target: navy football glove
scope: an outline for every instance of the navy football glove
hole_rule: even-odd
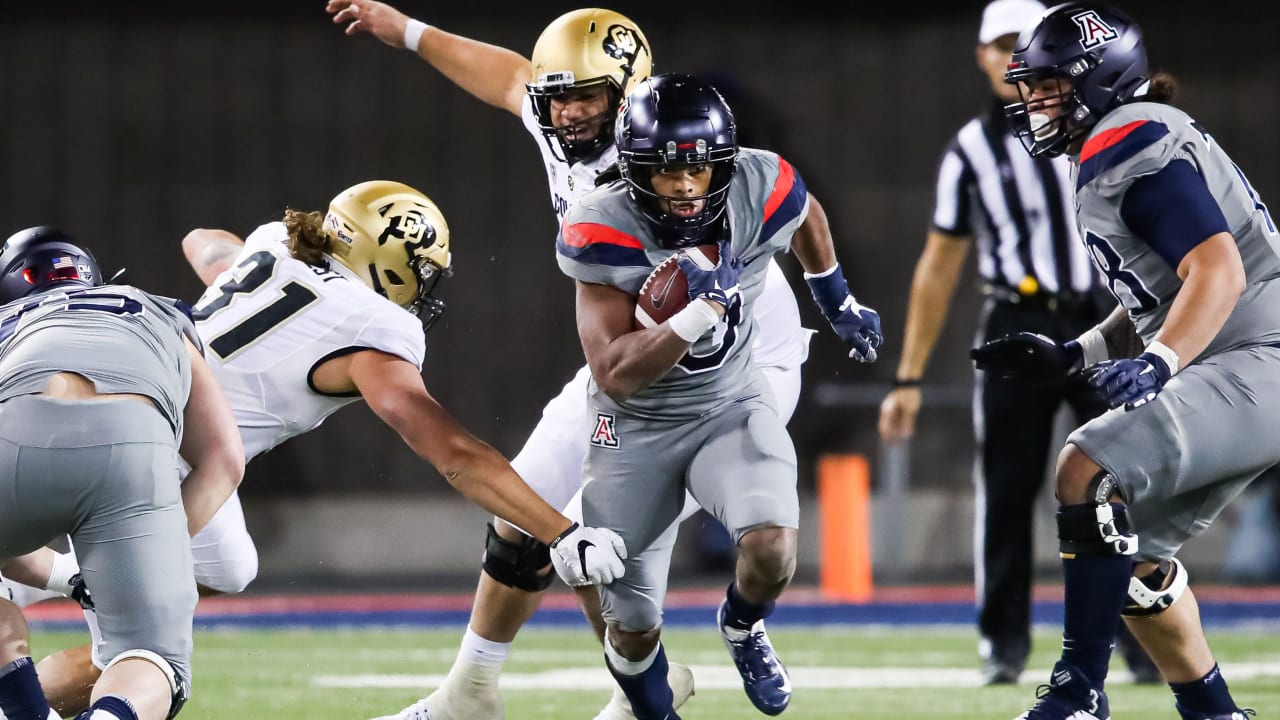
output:
[[[883,340],[879,315],[873,309],[861,305],[853,298],[838,263],[832,271],[820,276],[806,275],[806,282],[809,286],[815,302],[823,315],[829,322],[838,336],[851,348],[849,357],[863,363],[873,363],[877,358],[877,349]]]
[[[1105,361],[1092,366],[1085,372],[1086,380],[1113,409],[1123,405],[1127,411],[1138,408],[1154,399],[1171,377],[1171,371],[1164,359],[1150,352],[1144,352],[1135,358]]]
[[[701,267],[683,251],[677,255],[677,262],[688,283],[689,300],[705,299],[719,304],[727,310],[738,294],[741,263],[739,259],[730,255],[730,248],[728,242],[720,242],[719,247],[720,260],[714,268],[708,270]]]
[[[1061,343],[1041,334],[1028,332],[1022,332],[991,340],[969,352],[977,368],[993,379],[1014,381],[1030,384],[1049,384],[1062,382],[1082,368],[1083,354],[1080,344],[1074,340]]]

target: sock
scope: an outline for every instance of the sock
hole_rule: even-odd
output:
[[[138,717],[131,704],[124,698],[112,695],[107,695],[100,698],[87,710],[76,719],[79,720],[138,720]]]
[[[1064,601],[1065,610],[1062,660],[1083,672],[1097,687],[1101,687],[1107,676],[1109,661],[1122,611],[1127,599],[1128,588],[1134,565],[1133,556],[1076,554],[1063,560],[1065,596]],[[1058,518],[1061,537],[1064,515],[1086,513],[1092,518],[1095,510],[1090,504],[1060,507]],[[1079,524],[1080,518],[1065,521]]]
[[[30,657],[22,657],[0,668],[0,707],[9,720],[47,720],[50,714],[50,707],[44,696],[35,671],[35,667]]]
[[[770,601],[763,604],[752,603],[742,597],[736,589],[736,583],[730,583],[726,594],[727,600],[724,618],[724,625],[730,628],[741,630],[750,630],[755,623],[768,617],[774,611],[775,601]]]
[[[637,720],[680,720],[673,707],[673,695],[668,682],[668,664],[663,647],[660,642],[647,657],[639,661],[629,661],[617,652],[606,634],[605,645],[605,657],[608,668],[628,699]]]
[[[1237,709],[1219,667],[1216,663],[1213,668],[1204,676],[1196,680],[1182,683],[1169,683],[1179,708],[1194,711],[1208,715],[1223,715],[1231,713]]]
[[[468,626],[464,634],[456,660],[449,674],[451,678],[457,676],[458,680],[477,685],[496,685],[512,643],[502,643],[491,641],[477,634]]]

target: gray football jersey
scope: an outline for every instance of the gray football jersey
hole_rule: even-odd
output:
[[[182,339],[185,334],[200,348],[194,324],[176,300],[150,294],[128,285],[110,285],[101,287],[56,289],[0,306],[0,401],[44,390],[49,377],[59,372],[74,372],[93,381],[99,393],[137,393],[151,398],[172,426],[176,437],[181,438],[183,410],[189,395],[191,380],[190,360]]]
[[[1221,210],[1236,241],[1245,270],[1247,286],[1231,316],[1204,354],[1208,355],[1233,347],[1280,342],[1280,283],[1270,282],[1280,274],[1280,235],[1265,206],[1240,169],[1205,130],[1181,110],[1164,104],[1142,102],[1124,105],[1106,116],[1095,128],[1082,148],[1076,169],[1076,206],[1081,235],[1112,293],[1125,306],[1143,340],[1150,343],[1163,324],[1182,282],[1173,266],[1127,227],[1120,213],[1125,194],[1137,179],[1157,172],[1173,162],[1188,161],[1200,173]]]
[[[742,301],[728,311],[719,323],[693,344],[689,352],[665,376],[619,405],[591,386],[596,404],[642,417],[658,419],[685,419],[699,416],[731,402],[768,391],[750,356],[755,323],[751,310],[764,285],[767,269],[774,254],[789,248],[792,235],[808,213],[808,194],[802,178],[786,160],[769,151],[741,148],[737,161],[737,170],[731,182],[727,202],[731,252],[743,262],[740,278]],[[557,259],[563,272],[576,280],[613,286],[635,296],[652,270],[675,251],[659,246],[653,227],[629,197],[625,181],[615,181],[584,196],[567,211],[557,239]]]

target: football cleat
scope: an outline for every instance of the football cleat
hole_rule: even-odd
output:
[[[1049,684],[1039,686],[1037,690],[1038,703],[1030,710],[1018,716],[1013,720],[1110,720],[1110,714],[1108,701],[1102,689],[1093,687],[1088,678],[1075,667],[1060,661],[1054,665]]]
[[[743,680],[744,689],[749,699],[758,710],[767,715],[778,715],[787,708],[791,696],[792,688],[788,673],[774,650],[766,633],[763,620],[757,621],[749,631],[727,627],[724,623],[727,600],[720,605],[717,614],[717,622],[723,640]]]
[[[473,692],[457,692],[447,681],[428,696],[403,709],[397,714],[377,717],[372,720],[504,720],[505,714],[501,696],[496,686],[475,687]]]
[[[687,666],[680,663],[670,662],[668,672],[668,683],[672,690],[673,696],[672,710],[679,710],[695,692],[693,674]],[[628,700],[622,690],[615,683],[612,697],[609,702],[593,720],[635,720],[636,717]]]

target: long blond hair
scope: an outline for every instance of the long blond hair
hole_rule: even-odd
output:
[[[283,220],[289,239],[289,247],[291,256],[312,266],[323,266],[325,262],[322,256],[332,250],[332,239],[323,232],[323,224],[325,213],[318,211],[306,212],[287,207]]]

